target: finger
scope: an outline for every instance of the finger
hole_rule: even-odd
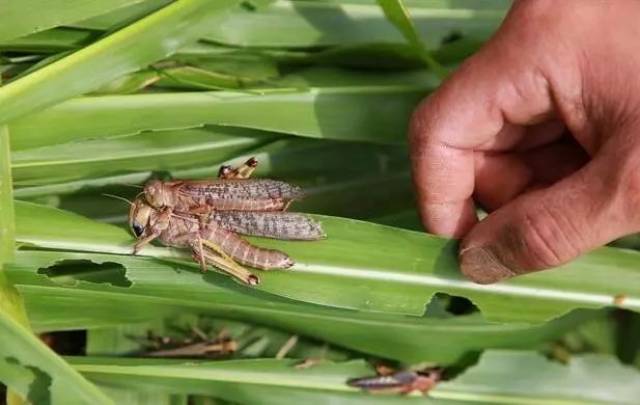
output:
[[[590,158],[583,148],[573,139],[565,139],[565,140],[526,151],[518,154],[533,173],[533,182],[546,184],[549,185],[569,176],[587,164]]]
[[[528,188],[534,178],[532,171],[520,156],[514,153],[489,154],[487,153],[476,153],[475,164],[475,169],[476,179],[474,197],[477,202],[486,210],[490,212],[495,210],[512,200]]]
[[[491,142],[507,123],[523,125],[544,121],[553,112],[548,83],[535,64],[512,52],[504,52],[503,47],[490,45],[473,57],[435,93],[421,104],[413,115],[409,137],[413,171],[418,203],[425,228],[431,232],[452,236],[462,236],[476,223],[474,206],[471,199],[474,189],[474,149]]]
[[[471,230],[462,243],[460,252],[461,270],[471,280],[483,284],[496,282],[517,275],[557,266],[575,258],[587,251],[633,231],[638,222],[623,214],[631,212],[625,205],[626,195],[631,188],[615,178],[621,174],[612,168],[610,159],[599,157],[577,172],[548,188],[525,194],[494,212]]]
[[[564,123],[555,119],[551,119],[543,122],[527,126],[505,123],[499,132],[487,142],[474,149],[478,150],[500,152],[504,152],[514,150],[527,150],[551,143],[556,141],[562,137],[566,130]]]
[[[588,157],[578,144],[571,140],[546,145],[526,152],[514,153],[489,153],[477,152],[475,158],[475,173],[476,177],[474,197],[485,209],[492,211],[499,208],[524,192],[541,185],[549,186],[557,181],[570,175],[579,169],[587,163]]]

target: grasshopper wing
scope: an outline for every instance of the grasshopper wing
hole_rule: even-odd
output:
[[[211,214],[210,219],[214,221],[223,228],[243,235],[264,237],[285,240],[318,240],[327,237],[320,224],[312,219],[302,214],[286,212],[265,212],[243,211],[216,211]]]
[[[302,191],[299,187],[280,181],[266,179],[250,180],[241,179],[237,180],[202,181],[193,181],[185,182],[177,189],[182,199],[187,199],[191,207],[207,207],[211,210],[271,211],[278,211],[285,210],[292,201],[302,198]]]
[[[367,377],[351,379],[347,381],[347,385],[370,391],[381,391],[398,389],[400,390],[410,386],[418,376],[416,373],[409,371],[401,371],[390,375]]]

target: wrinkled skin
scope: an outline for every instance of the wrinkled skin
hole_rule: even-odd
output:
[[[517,275],[560,265],[614,239],[640,230],[640,54],[638,50],[640,2],[632,0],[601,1],[595,0],[530,0],[516,1],[500,29],[480,51],[469,59],[433,94],[421,103],[412,117],[410,140],[414,178],[422,220],[427,230],[437,234],[461,238],[460,258],[462,273],[478,283],[491,283]],[[491,212],[487,218],[478,223],[475,210],[478,205]]]

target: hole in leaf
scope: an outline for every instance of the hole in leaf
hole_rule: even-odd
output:
[[[51,394],[50,390],[52,382],[52,377],[47,373],[37,367],[21,363],[16,357],[7,357],[0,360],[0,367],[14,368],[13,372],[8,373],[16,376],[21,373],[19,367],[31,373],[33,379],[29,378],[30,382],[26,393],[28,403],[48,405],[51,404]]]
[[[58,354],[63,355],[76,355],[74,356],[84,355],[86,351],[87,331],[85,330],[72,330],[68,331],[49,332],[40,334],[40,339],[48,346]]]
[[[439,318],[446,318],[455,315],[467,315],[479,311],[477,307],[468,299],[464,297],[450,295],[443,293],[436,293],[429,302],[426,308],[425,315],[430,317]]]
[[[119,287],[129,287],[133,284],[126,276],[126,270],[124,266],[118,263],[113,262],[95,263],[89,260],[63,260],[48,267],[38,269],[38,274],[43,274],[50,278],[55,283],[66,286],[75,286],[79,281],[83,281],[100,284],[108,284]]]

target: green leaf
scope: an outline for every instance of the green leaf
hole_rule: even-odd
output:
[[[211,272],[203,274],[197,269],[160,259],[75,252],[45,251],[19,251],[16,263],[8,269],[8,275],[25,299],[30,318],[36,330],[83,329],[146,321],[162,316],[171,317],[188,312],[259,324],[285,330],[359,351],[411,363],[428,360],[448,364],[458,361],[465,355],[490,347],[529,347],[556,337],[585,320],[599,315],[591,312],[575,313],[544,325],[534,326],[519,324],[500,325],[487,323],[478,314],[444,319],[413,317],[361,312],[324,307],[291,301],[238,285],[227,277]],[[79,269],[82,260],[103,265],[101,274],[64,271],[65,263]],[[94,243],[101,242],[106,235],[95,233]],[[123,275],[113,263],[122,264],[127,269]],[[60,270],[58,276],[53,264]]]
[[[476,403],[535,404],[560,404],[564,405],[595,404],[636,404],[640,394],[640,375],[637,369],[621,365],[614,357],[603,355],[583,355],[572,358],[567,366],[553,362],[536,353],[509,351],[487,351],[481,358],[479,363],[452,381],[441,383],[429,394],[436,399],[451,400]]]
[[[128,5],[140,2],[143,0],[88,0],[81,1],[55,0],[23,0],[21,1],[4,1],[0,10],[0,21],[4,21],[0,28],[0,41],[5,41],[61,25],[65,25],[110,11]]]
[[[122,206],[105,197],[100,193],[107,193],[132,198],[140,191],[130,187],[115,187],[120,184],[141,184],[151,176],[151,170],[164,170],[175,178],[212,178],[221,164],[240,165],[250,157],[256,157],[260,163],[255,176],[275,178],[301,186],[305,189],[305,198],[295,204],[295,209],[310,212],[359,218],[385,214],[414,206],[405,146],[388,146],[358,143],[322,141],[292,137],[281,139],[263,145],[259,144],[273,137],[267,133],[238,128],[216,127],[196,130],[170,131],[171,137],[158,133],[145,133],[135,136],[93,141],[83,141],[65,145],[13,152],[16,186],[26,186],[16,190],[15,196],[21,199],[39,197],[52,200],[52,193],[69,193],[83,189],[78,193],[62,196],[56,206],[97,219],[113,222],[127,222],[127,213]],[[115,186],[105,189],[86,189],[108,184]],[[59,183],[66,178],[81,178],[77,180]],[[237,157],[227,159],[232,154]]]
[[[637,370],[623,366],[612,357],[599,355],[586,355],[575,358],[567,365],[554,363],[533,352],[522,352],[493,350],[485,353],[478,364],[452,380],[440,383],[427,396],[368,395],[347,386],[346,381],[350,378],[374,375],[373,370],[361,361],[322,364],[303,370],[295,369],[295,362],[266,359],[256,360],[183,363],[179,361],[137,359],[69,358],[76,368],[91,379],[101,383],[145,391],[165,390],[169,392],[195,392],[245,403],[280,404],[285,397],[292,401],[316,404],[413,403],[454,403],[563,404],[635,404],[640,393],[640,375]]]
[[[207,124],[227,125],[264,130],[315,138],[383,143],[405,143],[408,119],[414,107],[427,92],[423,85],[378,86],[341,88],[317,88],[306,90],[288,90],[276,89],[260,95],[234,92],[199,92],[86,97],[70,100],[11,124],[12,147],[16,150],[94,138],[133,134],[146,130],[153,130],[197,127]]]
[[[131,94],[142,90],[157,82],[161,78],[156,70],[146,69],[128,75],[122,76],[108,83],[92,92],[91,94],[97,95],[114,94]]]
[[[406,41],[399,31],[386,18],[379,6],[372,1],[358,2],[341,0],[337,1],[291,1],[278,0],[265,7],[258,7],[254,12],[239,6],[212,23],[203,38],[214,43],[236,46],[271,48],[300,48],[380,44],[391,45],[401,45]],[[483,42],[496,30],[511,3],[506,0],[484,0],[480,2],[473,0],[405,0],[420,37],[429,49],[435,49],[453,33],[476,42]],[[148,1],[70,25],[85,30],[109,31],[133,21],[166,4],[167,0]],[[66,47],[77,46],[70,40]],[[51,32],[62,28],[45,31]]]
[[[3,262],[8,262],[13,258],[15,235],[14,208],[13,202],[12,189],[11,158],[9,135],[8,129],[6,125],[0,125],[0,269]]]
[[[94,178],[117,174],[144,171],[178,170],[195,166],[209,166],[209,177],[215,176],[217,168],[216,164],[274,139],[274,134],[248,130],[221,127],[215,128],[210,127],[202,129],[148,132],[133,136],[110,139],[91,140],[72,144],[55,145],[15,152],[12,156],[12,165],[16,185],[43,185],[71,181],[84,178]]]
[[[242,403],[281,404],[284,397],[292,403],[335,404],[386,404],[425,403],[425,399],[419,397],[410,399],[399,396],[370,396],[346,385],[346,380],[351,377],[371,375],[375,372],[362,361],[320,364],[304,370],[296,369],[295,365],[298,361],[268,359],[212,362],[194,362],[190,365],[183,362],[134,359],[116,359],[104,360],[96,358],[74,358],[70,359],[79,371],[98,383],[118,386],[143,391],[163,390],[167,392],[187,392],[213,396]],[[135,388],[131,381],[137,381]]]
[[[0,333],[2,340],[0,347],[0,381],[6,382],[10,388],[32,403],[99,404],[112,404],[113,402],[83,377],[24,327],[11,318],[5,312],[0,312]]]
[[[85,44],[97,35],[95,32],[65,28],[56,28],[58,29],[44,31],[23,37],[7,41],[0,41],[0,49],[8,51],[37,52],[49,53],[54,52],[71,50]]]
[[[610,248],[600,249],[558,270],[532,274],[494,285],[479,285],[463,279],[458,269],[455,242],[425,234],[342,218],[319,217],[328,236],[326,240],[311,242],[289,242],[262,239],[259,245],[280,249],[290,254],[297,264],[290,271],[260,272],[263,281],[257,289],[297,300],[339,307],[382,312],[420,315],[433,294],[440,292],[470,298],[489,320],[503,321],[542,322],[561,315],[575,308],[598,308],[616,303],[624,308],[640,311],[640,274],[635,267],[640,253]],[[127,254],[131,252],[132,237],[123,229],[90,220],[70,213],[32,204],[20,202],[17,206],[17,241],[44,248],[107,253]],[[154,257],[189,257],[186,253],[158,247],[149,247],[140,253]],[[178,268],[193,269],[197,267],[192,262],[181,262]],[[372,249],[371,246],[384,246],[384,249]]]
[[[27,318],[22,300],[17,291],[7,278],[4,269],[7,263],[13,261],[15,252],[15,218],[14,205],[12,191],[12,177],[10,164],[11,156],[9,144],[9,133],[6,125],[0,125],[0,313],[26,328],[29,328],[29,323]]]
[[[254,10],[238,7],[210,27],[204,38],[215,43],[229,44],[234,46],[300,48],[378,43],[403,43],[404,39],[394,26],[387,20],[379,6],[372,1],[353,1],[349,0],[323,1],[298,0],[294,1],[265,1]],[[410,0],[406,2],[420,36],[429,47],[436,47],[452,32],[484,40],[497,28],[510,4],[508,0],[484,0],[480,2],[473,0]],[[76,26],[94,29],[106,29],[126,18],[123,14],[113,14],[95,19],[89,23],[77,23]],[[136,11],[132,10],[131,14],[135,15]]]
[[[93,30],[104,30],[111,31],[118,27],[127,25],[171,3],[173,0],[144,0],[144,1],[132,4],[128,6],[119,8],[119,9],[80,21],[77,21],[69,25],[77,28],[81,27]]]
[[[411,46],[429,68],[434,72],[443,80],[448,74],[447,70],[432,57],[419,35],[413,23],[403,0],[376,0],[383,10],[388,20],[397,27]]]
[[[235,321],[222,320],[200,315],[196,315],[187,311],[167,317],[159,317],[148,322],[93,329],[87,330],[87,339],[86,354],[92,356],[126,356],[137,355],[150,350],[148,337],[150,332],[154,336],[167,337],[180,341],[193,338],[193,328],[196,327],[208,336],[217,337],[222,331],[237,344],[237,352],[221,355],[219,359],[231,359],[275,357],[281,349],[294,335],[288,332]],[[286,358],[295,358],[299,359],[318,358],[334,361],[344,361],[354,357],[352,352],[331,346],[324,342],[296,335],[295,345],[286,353]]]
[[[172,4],[68,56],[7,85],[0,88],[0,122],[7,122],[20,116],[94,89],[105,83],[122,75],[136,70],[145,65],[168,56],[184,43],[198,37],[215,16],[238,2],[233,0],[216,1],[214,5],[206,0],[184,0]],[[91,80],[77,80],[83,77],[91,77]]]

